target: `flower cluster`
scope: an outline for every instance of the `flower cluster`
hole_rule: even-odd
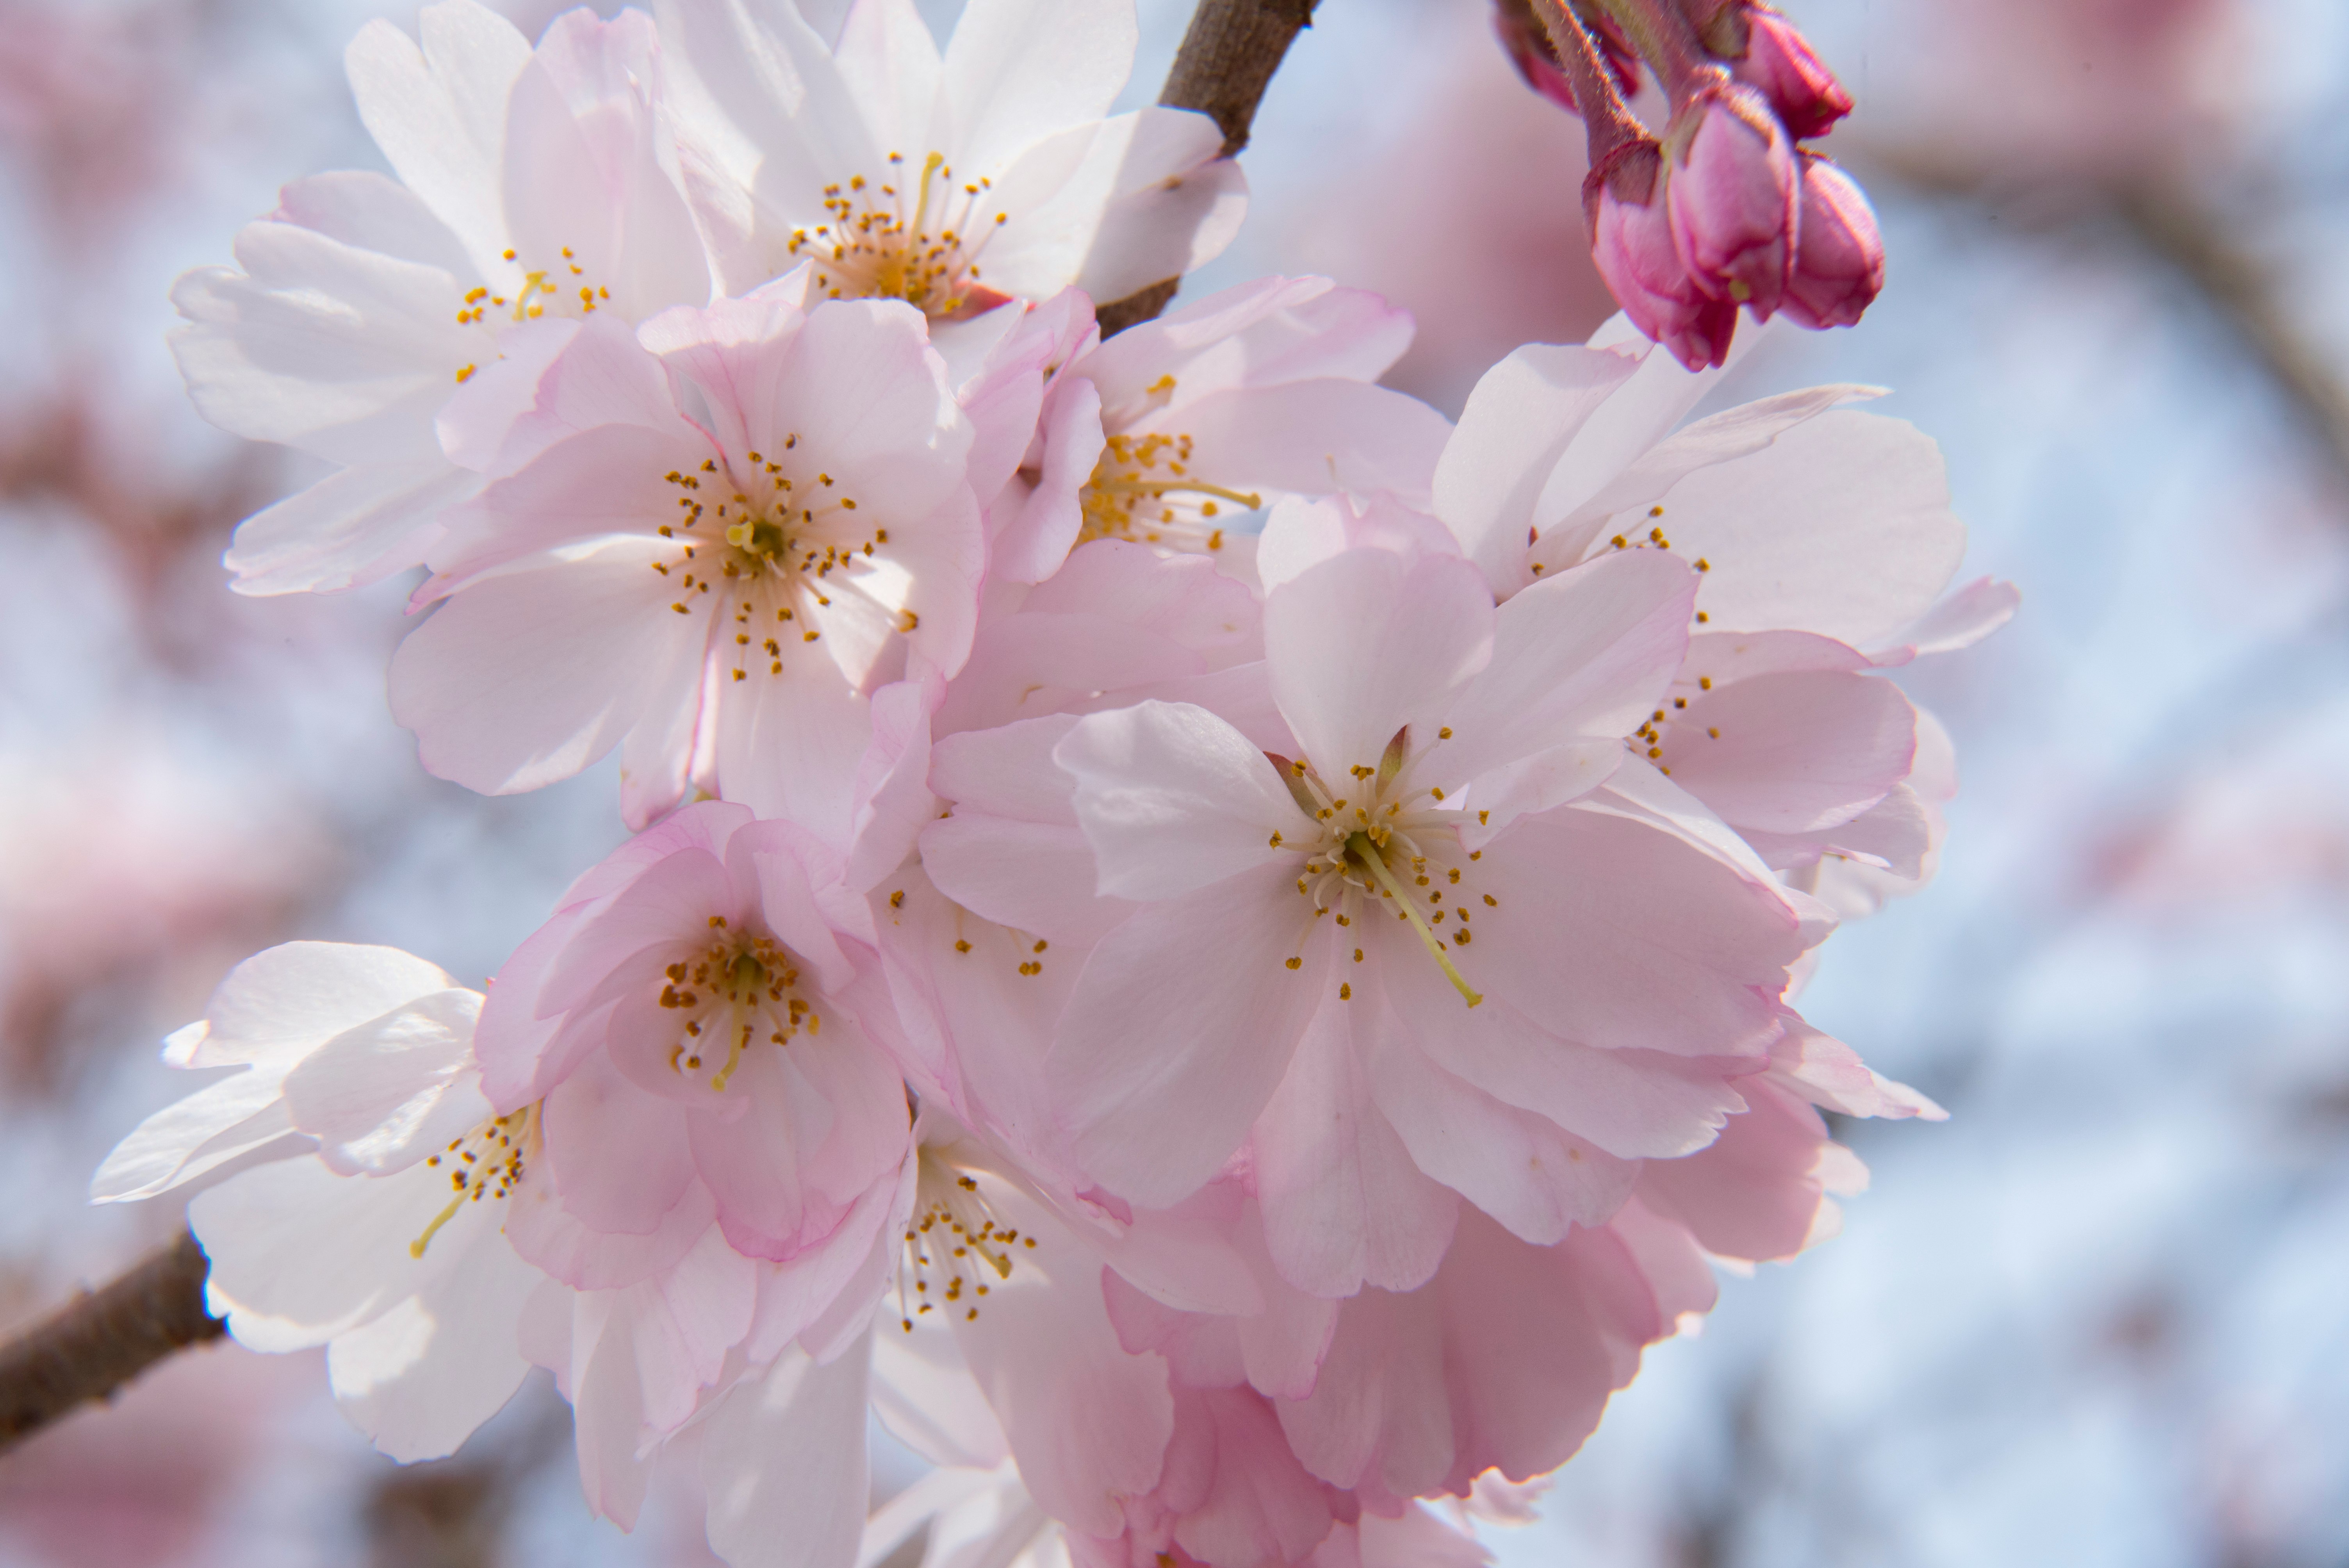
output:
[[[1516,1488],[1565,1462],[1652,1345],[1713,1305],[1712,1261],[1787,1258],[1826,1234],[1864,1174],[1820,1116],[1939,1116],[1797,1016],[1793,994],[1831,927],[1930,876],[1953,780],[1944,738],[1881,672],[1985,634],[2013,608],[2000,583],[1943,594],[1963,547],[1932,442],[1830,386],[1690,418],[1713,385],[1617,322],[1587,346],[1525,347],[1487,374],[1457,424],[1376,383],[1411,337],[1401,312],[1318,278],[1245,284],[1104,340],[1092,303],[1191,269],[1229,238],[1243,189],[1211,122],[1172,109],[1104,119],[1134,47],[1132,14],[1111,0],[973,0],[942,54],[905,0],[859,0],[829,42],[786,6],[664,0],[656,16],[565,15],[535,46],[472,0],[441,0],[409,37],[372,23],[349,54],[362,113],[398,175],[312,179],[181,290],[181,363],[208,415],[344,466],[243,525],[229,562],[245,593],[330,589],[424,568],[389,694],[431,772],[488,793],[534,789],[615,754],[629,842],[582,876],[481,995],[401,952],[295,943],[240,965],[166,1060],[229,1072],[135,1130],[98,1175],[99,1199],[143,1198],[191,1181],[213,1306],[252,1347],[326,1346],[336,1398],[387,1453],[449,1453],[539,1365],[572,1403],[589,1501],[627,1525],[673,1439],[696,1431],[713,1548],[730,1563],[845,1565],[919,1522],[1000,1562],[1045,1541],[1080,1564],[1207,1568],[1475,1559],[1463,1522],[1522,1509]],[[867,1532],[864,1430],[869,1410],[941,1470]]]
[[[1598,268],[1616,299],[1640,328],[1692,368],[1725,363],[1741,305],[1764,321],[1779,311],[1811,329],[1854,325],[1882,289],[1885,254],[1873,214],[1857,183],[1821,153],[1795,144],[1826,134],[1853,102],[1786,16],[1761,0],[1497,0],[1495,19],[1505,44],[1528,84],[1586,121],[1590,161],[1583,195]],[[1643,63],[1665,92],[1671,118],[1660,139],[1633,116],[1624,98],[1637,88]]]

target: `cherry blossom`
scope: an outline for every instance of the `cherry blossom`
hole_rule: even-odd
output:
[[[1040,410],[1037,449],[989,509],[999,573],[1025,582],[1049,575],[1075,543],[1106,537],[1215,556],[1236,576],[1248,576],[1254,543],[1247,515],[1290,495],[1384,491],[1424,503],[1448,424],[1419,401],[1374,385],[1412,343],[1411,317],[1373,295],[1316,278],[1269,278],[1232,287],[1063,357]]]
[[[1677,427],[1716,379],[1634,346],[1619,325],[1588,346],[1522,348],[1493,369],[1472,396],[1437,469],[1435,511],[1503,596],[1584,562],[1629,555],[1670,555],[1694,567],[1699,583],[1686,658],[1633,737],[1645,794],[1663,799],[1684,794],[1733,826],[1772,866],[1793,872],[1829,856],[1856,861],[1912,883],[1930,862],[1939,815],[1909,782],[1927,720],[1877,672],[1920,655],[1965,646],[2002,624],[2016,604],[2012,587],[1985,580],[1942,597],[1963,553],[1966,531],[1950,508],[1944,465],[1932,441],[1903,422],[1845,407],[1875,389],[1829,386],[1784,394]]]
[[[1604,784],[1682,655],[1694,573],[1658,554],[1598,562],[1495,607],[1481,573],[1455,555],[1364,547],[1343,551],[1272,588],[1266,605],[1267,666],[1283,750],[1195,704],[1155,701],[1079,719],[1051,754],[1074,781],[1072,811],[1097,867],[1098,892],[1141,906],[1096,942],[1062,1016],[1045,1070],[1071,1158],[1092,1181],[1137,1205],[1178,1202],[1246,1144],[1274,1258],[1299,1286],[1325,1295],[1422,1284],[1444,1253],[1460,1192],[1544,1243],[1612,1212],[1628,1160],[1701,1148],[1741,1101],[1729,1080],[1754,1068],[1783,1027],[1768,998],[1823,928],[1745,852],[1693,837],[1632,799],[1577,803]],[[1006,903],[1052,872],[999,852],[990,896]],[[1019,842],[1017,820],[957,808],[963,832]]]
[[[428,769],[487,793],[530,789],[569,775],[618,746],[626,817],[639,825],[675,803],[693,781],[846,841],[856,765],[871,736],[870,694],[918,663],[945,674],[960,667],[973,634],[985,542],[966,469],[973,436],[917,313],[899,301],[827,302],[800,309],[804,268],[744,299],[663,314],[635,333],[598,320],[562,330],[483,379],[484,431],[457,448],[491,478],[477,500],[451,511],[422,600],[442,603],[396,655],[390,677],[394,715],[417,732]]]
[[[689,187],[724,288],[743,293],[806,259],[815,263],[814,297],[903,299],[942,321],[970,315],[1009,299],[1042,300],[1072,284],[1104,302],[1196,268],[1228,244],[1245,210],[1245,181],[1222,154],[1222,134],[1206,116],[1157,107],[1104,119],[1130,72],[1137,35],[1131,0],[977,0],[964,10],[942,54],[910,0],[857,0],[829,45],[792,5],[660,0],[658,14]]]
[[[393,949],[301,942],[266,950],[232,971],[200,1021],[170,1037],[163,1059],[179,1068],[237,1068],[150,1118],[111,1153],[92,1182],[97,1202],[149,1198],[204,1178],[234,1161],[245,1166],[196,1193],[189,1221],[212,1262],[207,1303],[247,1347],[278,1353],[324,1345],[337,1404],[388,1455],[409,1460],[446,1455],[509,1398],[528,1368],[515,1340],[523,1304],[539,1279],[506,1243],[501,1228],[542,1150],[534,1108],[501,1114],[484,1095],[471,1041],[482,998],[430,964]]]
[[[591,315],[631,321],[709,296],[709,268],[688,212],[657,105],[659,50],[649,18],[630,12],[606,23],[581,8],[556,19],[535,49],[502,17],[473,0],[440,0],[421,12],[416,41],[379,19],[361,29],[346,57],[359,115],[398,178],[361,171],[323,174],[286,186],[277,210],[238,235],[238,270],[202,267],[181,278],[172,298],[190,324],[174,334],[173,348],[198,408],[217,425],[250,438],[280,442],[342,466],[335,473],[246,521],[226,559],[241,593],[333,590],[375,581],[419,563],[437,536],[436,511],[477,490],[480,480],[447,460],[435,426],[454,396],[534,324]]]
[[[686,1254],[713,1224],[743,1260],[792,1261],[860,1227],[868,1242],[905,1153],[907,1118],[896,1068],[860,1026],[855,993],[862,944],[833,923],[860,921],[863,907],[837,892],[837,860],[809,835],[781,821],[754,822],[746,808],[709,801],[684,810],[622,848],[575,885],[553,920],[520,948],[498,975],[479,1036],[486,1090],[502,1108],[537,1106],[544,1150],[543,1179],[508,1224],[517,1248],[550,1273],[582,1289],[611,1288],[647,1277]]]
[[[593,869],[495,978],[480,1031],[486,1091],[499,1106],[533,1106],[542,1148],[536,1177],[506,1222],[513,1249],[551,1276],[523,1326],[524,1353],[552,1369],[577,1408],[582,1473],[597,1510],[628,1523],[641,1503],[652,1453],[689,1420],[760,1425],[769,1410],[831,1389],[878,1299],[911,1172],[906,1101],[896,1065],[865,1031],[886,998],[861,976],[870,948],[854,934],[863,906],[839,889],[837,857],[788,822],[755,822],[744,807],[710,801],[679,811]],[[756,1449],[712,1448],[706,1468],[730,1494],[760,1483]],[[764,1561],[749,1541],[735,1541],[729,1561]]]

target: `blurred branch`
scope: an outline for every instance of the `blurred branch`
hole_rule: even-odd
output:
[[[2199,204],[2182,187],[2147,182],[2114,191],[2114,209],[2147,247],[2173,265],[2210,301],[2301,411],[2344,478],[2349,478],[2349,389],[2335,375],[2330,362],[2312,345],[2266,266],[2232,242],[2225,222]]]
[[[1162,106],[1206,113],[1224,133],[1223,158],[1234,157],[1247,145],[1255,113],[1297,33],[1309,25],[1318,0],[1199,0],[1158,101]],[[1180,279],[1165,279],[1097,309],[1103,336],[1159,315],[1174,294]]]
[[[1862,155],[1868,170],[1925,194],[1989,201],[2012,195],[2044,215],[2045,226],[2087,215],[2105,215],[2121,224],[2144,249],[2176,271],[2201,294],[2303,418],[2339,475],[2349,480],[2349,388],[2315,345],[2271,269],[2236,240],[2229,219],[2207,206],[2184,180],[2151,176],[2109,181],[2034,184],[1920,148],[1874,144]]]
[[[183,1232],[175,1241],[150,1254],[119,1277],[94,1293],[85,1291],[74,1301],[0,1346],[0,1452],[87,1401],[104,1399],[162,1358],[224,1335],[225,1325],[206,1312],[203,1289],[209,1264],[191,1234]]]

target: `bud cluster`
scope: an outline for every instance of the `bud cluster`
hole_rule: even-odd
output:
[[[1855,324],[1883,286],[1883,248],[1873,214],[1860,188],[1835,163],[1798,142],[1826,134],[1853,103],[1789,18],[1761,0],[1497,0],[1496,20],[1505,46],[1529,85],[1585,119],[1590,168],[1582,191],[1597,268],[1631,320],[1692,369],[1725,362],[1741,305],[1763,320],[1781,311],[1811,329]],[[1660,138],[1629,108],[1644,64],[1664,92],[1671,112]]]

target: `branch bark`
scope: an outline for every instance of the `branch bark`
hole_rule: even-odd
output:
[[[1234,157],[1247,145],[1256,110],[1298,32],[1309,26],[1318,0],[1200,0],[1158,100],[1161,106],[1203,112],[1213,118],[1224,134],[1223,157]],[[1096,309],[1103,336],[1158,315],[1173,297],[1180,279],[1166,279]]]
[[[222,1336],[226,1326],[205,1310],[204,1287],[209,1264],[191,1234],[183,1232],[174,1242],[149,1254],[127,1273],[93,1293],[89,1291],[0,1346],[0,1453],[86,1401],[107,1398],[155,1363],[182,1349]]]

